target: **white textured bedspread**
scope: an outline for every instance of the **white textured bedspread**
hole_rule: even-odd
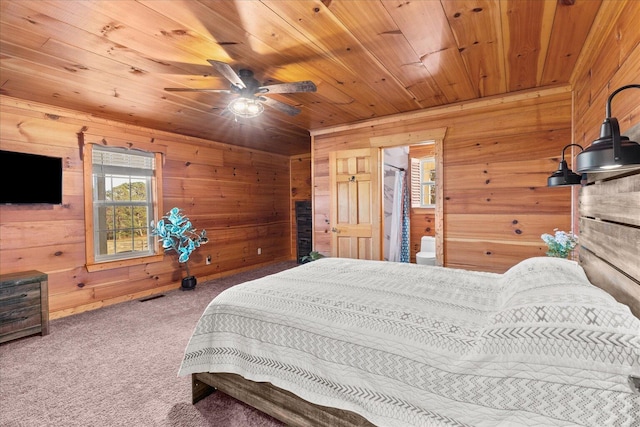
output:
[[[268,381],[313,403],[355,411],[378,426],[589,426],[640,426],[640,395],[634,394],[628,383],[629,374],[640,375],[640,321],[605,292],[589,283],[579,264],[562,259],[544,257],[527,259],[503,274],[486,273],[390,262],[325,258],[227,289],[212,301],[200,319],[186,349],[179,375],[201,372],[231,372],[255,381]]]

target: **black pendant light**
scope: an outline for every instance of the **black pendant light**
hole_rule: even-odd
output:
[[[636,84],[632,84],[621,87],[613,92],[608,98],[606,106],[606,117],[601,126],[600,137],[594,141],[588,148],[577,155],[576,162],[576,171],[580,173],[593,172],[601,172],[609,170],[613,170],[617,171],[631,169],[640,168],[640,144],[631,140],[625,136],[621,136],[618,121],[615,117],[611,117],[611,103],[614,96],[620,92],[627,89],[632,88],[640,89],[640,85]]]
[[[553,173],[548,179],[548,187],[577,185],[581,184],[583,180],[583,176],[576,173],[569,169],[567,163],[565,159],[565,150],[572,146],[578,146],[583,152],[583,147],[577,144],[568,144],[563,148],[562,153],[562,159],[559,165],[558,170]]]

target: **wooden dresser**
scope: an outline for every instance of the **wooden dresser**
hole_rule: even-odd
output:
[[[38,333],[44,336],[49,333],[48,299],[48,276],[44,273],[37,271],[28,271],[24,272],[0,275],[0,343]]]

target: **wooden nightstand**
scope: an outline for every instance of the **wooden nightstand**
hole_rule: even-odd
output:
[[[48,300],[48,275],[38,271],[27,271],[23,272],[0,275],[0,343],[30,335],[39,333],[43,336],[49,334]]]

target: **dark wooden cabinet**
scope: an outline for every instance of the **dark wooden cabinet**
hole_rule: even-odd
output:
[[[49,334],[48,300],[48,275],[38,271],[28,271],[16,273],[0,275],[0,343],[38,333],[45,335]]]
[[[309,254],[312,250],[312,218],[311,201],[307,200],[295,202],[296,224],[297,263],[301,263],[301,258]]]

